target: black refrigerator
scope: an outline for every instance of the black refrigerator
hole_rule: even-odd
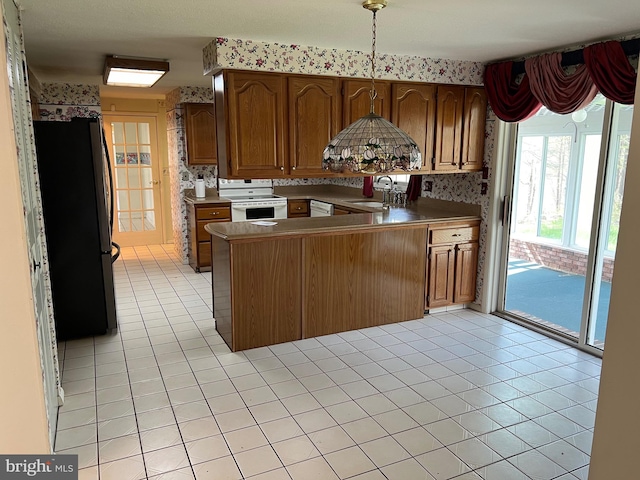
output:
[[[34,122],[36,149],[52,290],[53,306],[58,341],[104,334],[116,329],[117,325],[112,264],[119,256],[119,248],[112,249],[111,230],[113,219],[113,199],[108,153],[105,148],[98,119],[77,118],[67,122],[39,121]]]

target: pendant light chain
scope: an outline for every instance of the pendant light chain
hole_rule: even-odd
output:
[[[375,87],[375,63],[376,45],[377,31],[376,12],[374,9],[373,13],[372,34],[372,45],[371,66],[372,70],[371,75],[371,84],[370,97],[371,101],[370,108],[370,113],[374,113],[374,101],[377,95]]]
[[[323,169],[336,173],[371,174],[418,170],[422,167],[422,157],[415,141],[405,132],[394,125],[390,121],[375,113],[375,100],[377,96],[375,81],[376,70],[377,12],[387,6],[387,0],[363,0],[362,6],[373,13],[372,26],[371,60],[370,113],[357,120],[345,128],[332,138],[324,149],[322,163]]]

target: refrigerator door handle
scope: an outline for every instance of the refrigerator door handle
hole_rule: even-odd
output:
[[[112,247],[115,247],[116,249],[116,253],[111,255],[111,263],[113,264],[119,257],[121,253],[121,249],[120,245],[114,242],[112,242]]]

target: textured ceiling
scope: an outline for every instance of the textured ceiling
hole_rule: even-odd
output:
[[[330,48],[370,51],[371,35],[371,14],[362,8],[360,0],[324,0],[320,2],[291,0],[16,0],[23,10],[22,14],[27,57],[30,66],[40,81],[100,84],[104,57],[109,54],[168,59],[172,69],[149,93],[161,94],[177,86],[209,86],[210,79],[202,76],[202,47],[217,36],[250,40],[308,45]],[[640,32],[640,17],[636,3],[628,0],[486,0],[482,1],[460,0],[389,0],[389,6],[378,14],[378,52],[383,53],[486,62],[516,57]]]

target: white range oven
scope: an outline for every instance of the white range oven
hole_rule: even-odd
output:
[[[287,218],[287,199],[273,194],[273,185],[272,180],[263,179],[253,180],[236,180],[224,179],[218,178],[218,192],[220,197],[231,200],[231,222],[258,220]]]

